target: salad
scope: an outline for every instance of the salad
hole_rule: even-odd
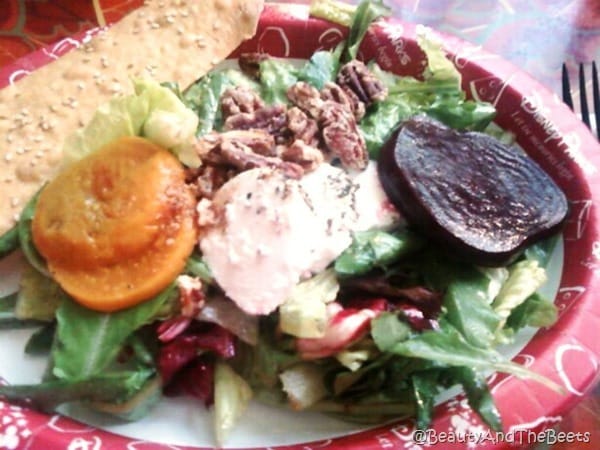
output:
[[[533,379],[557,390],[556,384],[503,357],[497,347],[511,342],[522,328],[551,326],[558,316],[554,304],[539,294],[558,235],[536,240],[500,265],[488,266],[458,258],[411,224],[385,194],[376,169],[380,151],[403,122],[423,115],[456,130],[477,130],[509,143],[511,136],[493,125],[494,106],[466,99],[458,72],[425,28],[418,41],[428,60],[421,79],[386,73],[373,62],[357,60],[359,46],[370,24],[389,13],[379,1],[364,1],[356,8],[328,1],[314,1],[312,14],[349,26],[348,40],[334,49],[315,52],[309,60],[298,63],[259,54],[243,54],[236,69],[218,68],[183,90],[176,84],[135,80],[135,92],[100,107],[89,125],[65,140],[65,169],[30,200],[15,227],[0,237],[0,255],[21,251],[27,260],[19,291],[0,300],[1,327],[39,326],[24,349],[29,354],[48,354],[48,369],[39,384],[0,386],[0,395],[13,402],[26,402],[47,412],[74,401],[125,420],[141,419],[165,395],[187,395],[214,409],[216,441],[222,444],[252,398],[284,407],[321,412],[366,424],[413,416],[419,429],[429,425],[437,395],[453,385],[463,387],[471,407],[492,430],[503,427],[485,378],[495,371]]]

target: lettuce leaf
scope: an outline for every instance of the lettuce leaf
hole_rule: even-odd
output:
[[[385,267],[420,248],[423,242],[421,238],[414,233],[407,230],[398,231],[393,233],[380,230],[371,230],[354,233],[352,244],[335,260],[334,268],[337,275],[343,277],[356,276],[364,274],[378,267]]]
[[[51,373],[58,378],[70,381],[88,379],[100,374],[113,363],[126,340],[135,330],[155,319],[165,304],[169,301],[175,289],[171,286],[152,299],[127,309],[111,313],[105,313],[91,310],[84,307],[69,298],[64,298],[56,313],[57,323],[57,332],[52,353],[53,368]]]
[[[227,88],[235,86],[246,86],[256,90],[260,89],[257,83],[247,77],[239,71],[235,70],[222,70],[209,73],[187,88],[183,94],[183,101],[197,116],[199,120],[196,132],[197,136],[201,136],[215,129],[218,130],[222,128],[222,122],[220,108],[220,98]]]
[[[346,62],[356,58],[358,53],[358,50],[363,39],[367,32],[370,25],[379,18],[391,15],[391,9],[384,4],[382,0],[363,0],[355,10],[350,28],[348,37],[346,41],[346,46],[342,55],[342,61]]]
[[[298,81],[299,69],[292,64],[282,59],[269,58],[260,63],[261,98],[268,104],[277,104],[275,103],[285,104],[289,103],[287,96],[287,89]]]
[[[198,158],[191,149],[191,140],[195,134],[198,122],[198,118],[179,98],[171,89],[151,80],[135,80],[134,85],[134,94],[114,98],[99,107],[88,124],[68,137],[63,147],[64,161],[68,164],[87,156],[115,139],[125,136],[141,136],[146,137],[161,146],[173,151],[185,165],[194,166],[199,164]]]
[[[514,264],[509,269],[509,276],[496,297],[492,305],[497,315],[502,319],[499,324],[499,328],[503,326],[513,309],[520,305],[532,295],[546,282],[547,278],[546,272],[544,268],[540,267],[538,261],[525,259]]]

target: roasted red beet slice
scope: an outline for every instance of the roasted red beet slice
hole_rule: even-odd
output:
[[[505,145],[495,138],[482,133],[454,130],[427,116],[417,116],[404,122],[381,150],[378,163],[380,180],[390,199],[415,229],[447,248],[458,257],[482,265],[502,265],[514,259],[524,247],[559,230],[567,215],[568,205],[565,195],[549,176],[529,157],[519,150]]]

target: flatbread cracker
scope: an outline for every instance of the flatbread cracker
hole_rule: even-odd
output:
[[[62,157],[61,153],[64,139],[90,120],[97,107],[115,95],[132,93],[131,79],[140,77],[179,82],[179,86],[187,86],[220,62],[244,40],[254,35],[264,0],[208,0],[196,1],[174,0],[151,0],[83,45],[0,91],[0,235],[12,226],[27,201],[45,181],[55,173]]]

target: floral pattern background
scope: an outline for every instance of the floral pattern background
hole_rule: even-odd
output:
[[[587,64],[595,60],[600,62],[600,0],[387,0],[395,16],[411,22],[422,23],[476,44],[507,59],[556,92],[560,91],[560,67],[565,61],[574,78],[579,63]],[[101,11],[95,9],[92,0],[79,1],[65,0],[0,0],[0,68],[5,66],[41,47],[50,45],[61,39],[93,28],[105,22],[112,23],[128,12],[142,4],[144,0],[98,0]],[[600,441],[600,388],[586,397],[574,411],[561,421],[561,430],[570,431],[592,432],[592,443]],[[25,437],[32,431],[22,427],[20,408],[2,405],[9,414],[0,415],[0,448],[16,448],[19,434]],[[581,448],[579,443],[554,445],[552,449],[565,450]],[[278,3],[293,3],[284,1]]]

